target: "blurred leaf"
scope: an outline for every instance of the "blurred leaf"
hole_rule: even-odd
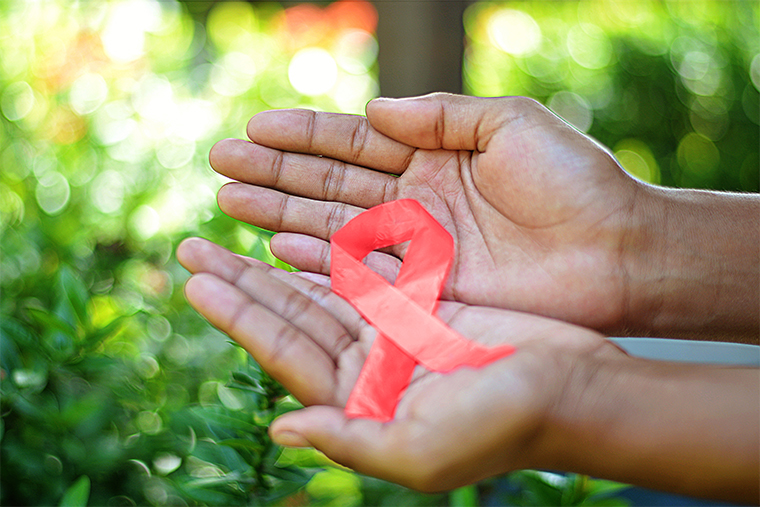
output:
[[[306,483],[283,481],[274,481],[274,486],[270,488],[268,493],[261,499],[264,504],[269,504],[277,501],[294,494],[303,488]]]
[[[209,408],[201,408],[195,407],[192,412],[202,419],[210,423],[225,429],[235,430],[253,434],[259,433],[259,428],[244,414],[219,407]]]
[[[67,406],[60,411],[56,419],[63,425],[68,426],[76,426],[104,409],[104,398],[100,393],[92,392],[75,399]]]
[[[133,317],[134,313],[129,315],[120,315],[103,327],[87,335],[85,339],[90,348],[94,348],[104,340],[108,338],[120,330],[123,325],[129,318]]]
[[[455,489],[449,493],[449,500],[451,507],[477,507],[479,504],[479,497],[477,487],[476,485],[470,485]]]
[[[210,505],[228,506],[235,505],[241,505],[240,499],[240,495],[220,491],[202,486],[198,483],[194,481],[190,481],[183,483],[177,483],[178,489],[184,493],[188,497],[203,504]]]
[[[217,468],[232,471],[239,473],[246,473],[251,470],[251,466],[233,447],[223,446],[208,440],[198,440],[192,455],[206,462],[214,464]]]
[[[32,345],[36,340],[34,334],[25,326],[13,317],[3,315],[0,319],[0,335],[13,341],[20,346]]]
[[[597,479],[591,479],[588,483],[586,489],[589,495],[606,495],[615,493],[632,487],[629,485],[607,480]]]
[[[74,355],[75,351],[74,340],[72,335],[54,329],[52,330],[47,330],[43,335],[43,343],[52,360],[56,362],[64,362],[69,360]]]
[[[261,387],[258,380],[251,376],[246,373],[240,371],[236,371],[232,373],[233,379],[241,384],[248,385],[246,386],[256,387],[257,389],[261,389]]]
[[[563,489],[546,482],[538,472],[527,470],[510,474],[510,478],[522,486],[522,494],[529,503],[520,505],[551,506],[557,506],[561,505]]]
[[[59,271],[59,277],[58,281],[64,297],[71,307],[75,318],[79,326],[85,327],[89,322],[87,311],[88,291],[80,277],[75,276],[73,271],[70,267],[63,265]]]
[[[309,471],[301,467],[292,466],[278,467],[266,462],[264,466],[264,471],[267,475],[286,481],[305,485],[317,470]]]
[[[570,506],[575,505],[585,498],[586,486],[588,482],[588,476],[580,474],[571,473],[566,475],[566,481],[562,491],[561,505],[566,506]]]
[[[236,471],[231,473],[216,477],[209,477],[190,480],[184,484],[190,488],[208,488],[214,486],[225,485],[235,483],[241,479],[242,475]]]
[[[90,494],[90,480],[88,476],[82,476],[71,486],[65,492],[59,504],[60,507],[86,507],[87,505]]]
[[[237,438],[239,439],[228,439],[219,441],[218,444],[221,445],[239,449],[245,449],[253,452],[259,455],[264,449],[264,445],[260,443],[255,442],[251,440],[247,439]]]
[[[630,501],[624,498],[614,497],[605,497],[603,498],[588,498],[577,505],[582,506],[610,507],[628,507],[632,504]]]
[[[13,370],[22,366],[21,360],[19,356],[19,350],[16,341],[11,337],[11,333],[6,333],[6,325],[10,326],[10,323],[0,322],[0,366],[3,370],[2,375],[9,375]]]
[[[233,381],[229,386],[233,388],[252,392],[258,394],[266,394],[266,391],[256,379],[246,373],[240,371],[232,372]]]
[[[76,336],[76,330],[73,325],[59,317],[59,316],[44,309],[32,307],[27,307],[26,310],[28,315],[31,317],[41,325],[49,329],[56,329],[70,337]]]

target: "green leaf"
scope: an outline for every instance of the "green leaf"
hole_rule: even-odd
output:
[[[28,327],[12,317],[4,315],[0,316],[0,335],[14,342],[20,346],[28,346],[34,344],[36,341],[35,335]]]
[[[469,485],[454,490],[449,493],[449,504],[453,507],[479,507],[479,495],[476,485]]]
[[[549,483],[544,480],[545,474],[530,470],[524,470],[510,475],[510,478],[514,480],[522,486],[522,493],[528,500],[532,502],[530,505],[539,505],[544,506],[561,505],[563,487],[566,483],[562,482],[562,486],[556,486]]]
[[[93,332],[86,337],[86,340],[90,347],[96,347],[101,342],[107,338],[118,332],[127,319],[133,315],[120,315],[103,327]]]
[[[276,418],[286,413],[304,408],[302,404],[295,399],[292,395],[288,395],[278,400],[275,406],[274,418]]]
[[[302,489],[306,483],[300,483],[284,481],[276,481],[274,485],[269,490],[262,500],[264,505],[268,505],[282,499],[295,493]]]
[[[260,429],[244,415],[230,411],[219,409],[199,409],[197,408],[192,411],[204,420],[209,423],[215,424],[225,429],[239,430],[248,433],[257,433]]]
[[[305,485],[314,474],[317,471],[312,471],[310,472],[302,468],[294,466],[288,466],[282,467],[274,466],[269,463],[265,463],[264,468],[264,472],[268,475],[287,482],[291,482]]]
[[[264,394],[265,392],[261,386],[258,380],[251,376],[243,372],[239,371],[234,371],[236,372],[232,372],[232,377],[234,381],[240,384],[239,386],[237,385],[234,387],[240,388],[244,388],[244,386],[251,388],[255,391]]]
[[[626,484],[600,479],[593,479],[589,481],[587,488],[588,496],[607,495],[630,488],[631,486]]]
[[[230,473],[216,477],[211,477],[192,479],[186,482],[185,485],[189,488],[207,488],[236,483],[243,477],[239,472],[232,472]]]
[[[68,322],[59,317],[59,316],[44,309],[32,307],[27,307],[26,310],[29,316],[39,324],[48,329],[54,329],[59,331],[72,338],[76,336],[76,329]]]
[[[587,485],[589,480],[588,476],[580,474],[571,474],[566,475],[567,481],[562,492],[561,505],[566,506],[571,506],[576,505],[587,497],[586,493]]]
[[[75,275],[72,269],[68,266],[64,266],[60,269],[58,280],[62,294],[69,304],[72,310],[77,322],[81,326],[86,326],[89,321],[87,311],[88,291],[81,279]]]
[[[218,444],[238,449],[245,449],[255,453],[259,454],[264,451],[264,445],[260,443],[247,439],[226,439],[218,442]]]
[[[241,505],[238,494],[235,494],[231,491],[227,492],[223,492],[212,489],[208,489],[195,480],[175,483],[180,490],[188,497],[204,504],[213,505]]]
[[[19,355],[19,350],[16,342],[4,332],[4,329],[0,328],[0,366],[4,370],[4,374],[8,374],[13,370],[22,366],[21,359]]]
[[[80,477],[75,483],[66,490],[59,504],[60,507],[86,507],[89,499],[91,483],[89,477],[85,475]]]

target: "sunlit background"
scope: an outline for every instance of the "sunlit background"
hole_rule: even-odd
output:
[[[469,39],[464,75],[469,93],[482,96],[525,95],[538,99],[583,132],[587,132],[611,148],[622,165],[641,180],[671,186],[747,191],[758,191],[758,130],[760,75],[759,11],[757,2],[729,1],[624,1],[479,3],[469,9],[464,22]]]
[[[623,486],[535,472],[450,495],[420,495],[334,467],[310,450],[281,453],[265,436],[267,422],[294,404],[252,362],[187,306],[181,290],[187,276],[172,255],[180,239],[195,234],[285,268],[268,250],[269,233],[236,223],[219,212],[214,197],[223,179],[211,170],[206,157],[212,144],[223,137],[245,138],[245,124],[254,113],[271,108],[298,107],[361,114],[367,101],[378,95],[377,12],[371,3],[358,0],[284,7],[276,3],[129,1],[0,0],[0,355],[2,398],[0,503],[50,505],[147,505],[465,505],[474,497],[534,506],[556,493],[567,502],[624,506],[626,502],[608,497]],[[467,36],[463,74],[465,92],[480,96],[525,95],[537,98],[573,125],[610,147],[626,170],[645,181],[667,185],[747,191],[758,191],[758,90],[760,86],[760,9],[755,1],[602,1],[473,3],[463,19]]]

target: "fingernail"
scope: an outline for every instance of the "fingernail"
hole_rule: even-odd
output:
[[[301,435],[297,433],[290,431],[280,431],[273,435],[272,436],[272,440],[277,444],[288,447],[311,447],[310,443]]]

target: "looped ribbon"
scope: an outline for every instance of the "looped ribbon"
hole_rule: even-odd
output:
[[[348,301],[378,332],[355,386],[350,395],[345,411],[347,417],[372,419],[384,422],[393,419],[396,407],[411,381],[415,366],[419,364],[431,371],[446,373],[463,366],[477,368],[512,354],[516,350],[510,344],[489,348],[463,337],[436,317],[437,304],[454,257],[454,241],[450,234],[415,200],[405,199],[389,202],[369,209],[354,218],[331,237],[331,285],[333,291]],[[363,264],[364,257],[374,250],[410,241],[394,286]]]

